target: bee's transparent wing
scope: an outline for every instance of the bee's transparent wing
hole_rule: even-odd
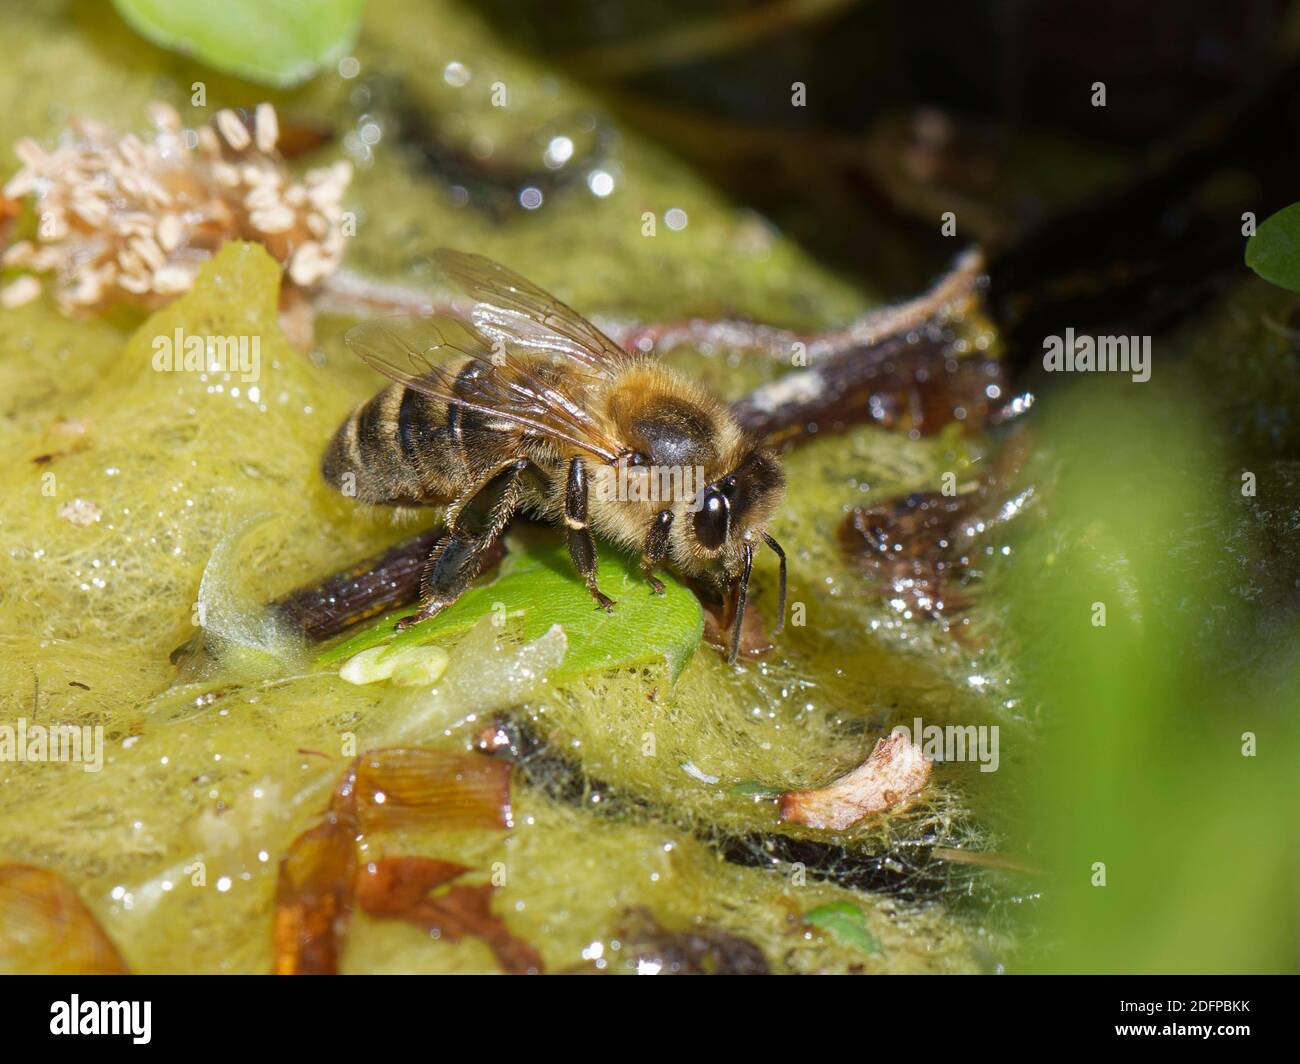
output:
[[[472,314],[475,325],[491,338],[528,349],[562,354],[580,364],[587,372],[602,376],[612,375],[629,360],[628,354],[616,343],[570,307],[516,273],[484,256],[440,248],[435,254],[436,260],[449,277],[469,296],[479,302]]]
[[[345,335],[345,343],[372,368],[398,383],[429,396],[517,426],[529,432],[570,444],[612,463],[623,448],[609,437],[585,407],[581,372],[570,370],[566,375],[539,374],[539,367],[498,347],[475,328],[448,316],[380,318],[354,327]],[[461,357],[475,360],[480,370],[471,380],[457,381],[460,369],[447,363]]]

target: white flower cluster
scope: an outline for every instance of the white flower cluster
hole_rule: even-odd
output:
[[[277,149],[279,126],[273,106],[263,102],[247,120],[231,110],[219,111],[211,125],[185,131],[176,110],[158,101],[149,106],[155,134],[147,140],[132,134],[121,136],[99,122],[76,120],[52,152],[25,138],[14,148],[23,166],[3,189],[9,200],[32,196],[38,215],[35,239],[16,243],[2,256],[5,265],[54,276],[55,296],[65,311],[94,311],[121,301],[155,307],[190,289],[199,265],[230,238],[260,241],[285,268],[289,284],[310,289],[339,267],[344,249],[342,198],[352,176],[347,161],[307,172],[300,182],[289,174]],[[0,294],[4,304],[12,307],[37,296],[40,289],[34,278],[25,275]]]

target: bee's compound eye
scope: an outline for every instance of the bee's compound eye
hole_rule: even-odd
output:
[[[726,540],[729,528],[730,508],[727,500],[723,494],[715,489],[710,489],[705,496],[702,507],[694,518],[694,527],[696,538],[703,547],[710,550],[715,550],[721,547]]]

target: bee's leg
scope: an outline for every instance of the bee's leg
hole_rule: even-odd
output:
[[[654,568],[661,562],[667,551],[669,534],[674,518],[673,510],[665,509],[656,514],[645,540],[642,551],[642,571],[650,583],[654,594],[659,595],[664,594],[664,584],[653,575]]]
[[[421,606],[417,613],[401,619],[396,627],[400,630],[436,615],[456,601],[478,574],[484,553],[509,521],[517,503],[517,486],[529,463],[527,459],[518,459],[498,471],[477,487],[457,509],[448,529],[435,545],[424,573]]]
[[[401,618],[396,625],[398,631],[437,615],[456,601],[477,575],[487,543],[461,537],[448,533],[439,538],[425,567],[422,583],[421,606],[415,614]]]
[[[600,608],[610,613],[615,603],[600,591],[596,583],[597,557],[594,541],[588,528],[588,486],[585,468],[581,456],[575,456],[570,463],[565,496],[564,515],[567,532],[567,543],[571,559]]]

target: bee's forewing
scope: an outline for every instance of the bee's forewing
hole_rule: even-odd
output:
[[[474,322],[485,333],[530,349],[560,353],[576,361],[590,371],[606,374],[615,372],[628,357],[621,347],[573,309],[523,277],[485,256],[440,248],[434,255],[440,266],[463,291],[481,305],[474,310]]]
[[[427,372],[441,361],[458,356],[491,359],[491,342],[474,328],[448,316],[420,317],[416,315],[375,319],[351,328],[345,336],[345,343],[369,364],[374,365],[378,361],[419,374]]]
[[[596,420],[584,410],[577,394],[570,395],[556,382],[542,382],[522,360],[494,349],[492,342],[472,326],[446,316],[402,317],[379,319],[354,327],[345,335],[345,342],[371,367],[397,383],[434,398],[510,422],[532,432],[568,443],[610,461],[620,449],[605,436]],[[458,355],[480,361],[485,371],[473,380],[469,391],[457,386],[454,373],[446,363]]]

